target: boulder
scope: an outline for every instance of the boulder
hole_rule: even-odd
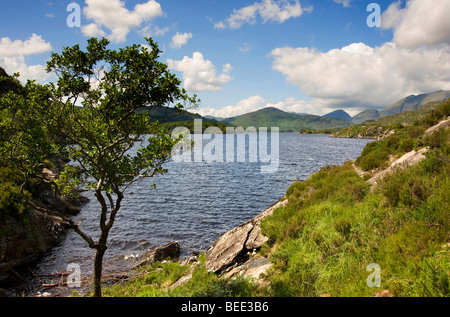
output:
[[[450,117],[446,119],[431,127],[425,131],[425,136],[433,133],[441,129],[446,129],[450,128]]]
[[[150,264],[156,262],[168,259],[174,259],[179,257],[180,251],[180,247],[178,241],[170,241],[166,245],[157,247],[144,253],[142,256],[142,259],[136,267],[142,267]]]
[[[246,262],[242,265],[236,267],[232,269],[224,275],[224,278],[230,278],[236,276],[242,276],[246,278],[254,279],[259,280],[262,274],[266,274],[268,270],[273,264],[267,259],[263,257],[257,257]]]
[[[377,184],[384,176],[397,170],[402,169],[406,167],[415,165],[426,158],[425,154],[428,150],[427,148],[423,148],[417,151],[413,150],[405,154],[401,157],[391,163],[389,167],[384,170],[375,173],[368,181],[372,186],[371,189],[372,191]]]
[[[242,256],[255,249],[260,248],[262,244],[268,240],[261,232],[260,223],[263,219],[272,214],[274,210],[286,204],[288,200],[284,199],[276,203],[254,218],[234,228],[223,235],[212,245],[207,249],[206,258],[206,269],[210,272],[219,273],[223,271],[227,268],[238,262]]]

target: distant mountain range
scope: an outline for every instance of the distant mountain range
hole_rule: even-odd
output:
[[[437,102],[447,100],[450,96],[450,91],[440,90],[432,93],[416,95],[411,95],[396,102],[383,110],[366,110],[360,113],[353,117],[352,122],[354,124],[358,124],[370,120],[375,120],[392,115],[401,113],[414,111],[427,104],[431,102]]]
[[[307,130],[311,131],[340,129],[365,122],[371,120],[375,120],[397,114],[414,111],[431,102],[437,102],[446,100],[450,98],[450,91],[440,90],[429,94],[411,95],[398,101],[382,110],[368,109],[363,111],[352,117],[348,113],[343,110],[337,110],[322,116],[306,114],[290,113],[283,111],[273,107],[269,107],[245,114],[229,118],[223,118],[208,116],[202,117],[201,115],[185,110],[181,111],[168,107],[163,107],[141,108],[137,112],[146,112],[154,121],[158,120],[165,125],[167,129],[183,124],[192,130],[194,119],[202,119],[204,128],[210,126],[217,126],[223,131],[228,127],[242,127],[245,129],[249,127],[253,127],[257,128],[262,127],[279,127],[280,132],[296,132],[302,130]],[[17,80],[6,78],[6,72],[0,66],[0,96],[9,91],[17,91],[19,86]]]
[[[222,122],[231,124],[235,126],[240,126],[244,128],[253,127],[257,128],[262,127],[279,127],[280,131],[285,132],[296,132],[302,129],[310,129],[315,130],[326,129],[341,128],[349,126],[351,124],[349,121],[313,115],[300,115],[292,113],[288,113],[273,107],[267,107],[253,112],[234,117],[224,119]]]
[[[244,128],[251,127],[279,127],[281,131],[287,132],[288,131],[311,130],[328,130],[339,129],[371,120],[375,120],[395,114],[414,111],[431,102],[437,102],[447,100],[450,96],[450,91],[445,91],[441,90],[428,94],[412,95],[402,99],[389,106],[385,110],[368,109],[363,111],[352,117],[345,111],[341,109],[334,111],[323,116],[319,116],[307,114],[290,113],[271,107],[265,108],[245,114],[229,118],[221,118],[208,116],[204,118],[220,121],[232,126],[241,126]]]
[[[162,107],[158,107],[147,110],[148,114],[156,120],[173,123],[188,122],[192,123],[194,119],[202,119],[207,126],[215,125],[220,126],[224,132],[226,126],[247,128],[252,127],[258,128],[261,127],[279,127],[280,132],[315,131],[321,130],[325,131],[341,129],[347,127],[365,122],[365,121],[374,120],[400,113],[413,111],[431,102],[443,101],[450,98],[450,91],[443,91],[441,90],[433,93],[409,96],[400,100],[383,110],[368,109],[363,111],[352,117],[344,110],[337,110],[322,116],[286,112],[273,107],[269,107],[234,117],[224,118],[209,116],[204,117],[187,111],[177,111],[171,108]],[[169,127],[173,127],[172,123]]]
[[[323,117],[336,119],[348,121],[352,121],[352,117],[346,112],[343,110],[337,110],[323,116]]]

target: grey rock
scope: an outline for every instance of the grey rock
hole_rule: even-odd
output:
[[[33,211],[30,212],[30,221],[29,226],[25,227],[19,221],[12,217],[8,218],[5,223],[0,224],[0,228],[5,225],[8,229],[9,235],[0,237],[0,273],[4,273],[17,267],[28,264],[37,259],[42,253],[60,242],[62,237],[64,236],[65,230],[68,224],[57,217],[46,215]]]
[[[148,265],[152,263],[168,259],[174,259],[179,257],[180,251],[180,247],[178,241],[170,241],[166,245],[157,247],[157,248],[148,251],[143,254],[142,257],[143,258],[136,267],[140,267]]]
[[[230,278],[236,276],[242,276],[248,278],[256,279],[260,279],[261,275],[266,274],[268,270],[273,264],[267,259],[263,257],[257,257],[246,262],[242,265],[236,267],[232,269],[224,275],[224,278]]]
[[[260,224],[261,220],[272,214],[274,210],[286,204],[288,200],[281,200],[265,210],[264,212],[252,219],[234,228],[223,235],[212,245],[207,249],[206,258],[206,268],[209,272],[220,273],[240,260],[238,259],[250,251],[260,248],[262,244],[268,240],[268,238],[261,234]]]

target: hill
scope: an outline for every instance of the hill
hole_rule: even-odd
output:
[[[214,119],[203,117],[201,115],[184,110],[178,110],[170,107],[158,106],[159,107],[142,108],[137,111],[140,113],[147,113],[151,117],[152,121],[159,121],[159,122],[164,130],[169,133],[176,127],[185,127],[189,129],[193,134],[194,130],[194,119],[202,119],[202,130],[212,126],[220,128],[224,133],[227,126],[232,126],[231,124],[224,122],[220,122]]]
[[[323,116],[323,117],[328,118],[343,120],[348,121],[352,121],[352,117],[346,112],[343,110],[337,110]]]
[[[407,111],[379,118],[375,120],[366,120],[363,122],[340,130],[332,135],[333,137],[354,138],[379,138],[388,135],[396,128],[402,128],[410,126],[418,126],[421,120],[434,110],[440,107],[448,101],[444,101],[440,102],[430,102],[413,111]]]
[[[368,120],[375,120],[379,118],[380,118],[380,114],[378,110],[370,109],[366,110],[365,110],[356,115],[352,118],[352,123],[354,124],[358,124]]]
[[[279,127],[281,132],[295,132],[304,129],[318,130],[323,129],[329,129],[346,127],[350,125],[348,121],[323,117],[314,115],[301,115],[285,112],[276,108],[268,107],[257,111],[238,116],[225,119],[221,122],[229,123],[235,126],[239,126],[244,128],[253,127],[257,128],[262,127]]]
[[[382,117],[407,111],[413,111],[430,102],[441,101],[445,100],[450,98],[450,91],[439,90],[433,93],[416,95],[411,95],[403,99],[398,101],[380,112],[380,116]]]

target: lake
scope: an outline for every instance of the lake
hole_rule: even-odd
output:
[[[225,232],[257,215],[284,196],[287,189],[296,179],[303,180],[326,165],[338,165],[358,157],[367,143],[374,140],[331,138],[327,135],[307,135],[292,133],[279,133],[279,159],[277,170],[271,173],[261,173],[261,166],[269,163],[252,162],[248,156],[245,162],[235,160],[220,162],[195,161],[187,162],[170,162],[165,165],[168,172],[134,185],[128,189],[108,241],[108,248],[105,258],[105,270],[127,270],[138,255],[147,250],[174,240],[179,242],[181,249],[181,256],[187,256],[194,251],[203,251]],[[57,272],[65,272],[68,264],[75,263],[80,265],[82,276],[92,275],[94,253],[76,233],[69,231],[62,242],[44,255],[32,270],[34,274],[40,276]],[[73,220],[80,222],[80,228],[95,238],[98,233],[98,205],[92,192],[83,192],[91,200]],[[42,290],[36,283],[30,294]],[[213,139],[226,137],[226,135],[215,135]],[[237,139],[234,145],[235,149],[240,145]],[[203,147],[208,146],[208,142],[204,141]],[[246,141],[246,150],[250,149]],[[224,138],[224,152],[226,143]]]

